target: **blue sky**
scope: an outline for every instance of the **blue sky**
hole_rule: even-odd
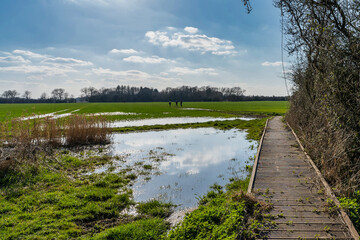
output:
[[[246,95],[287,95],[282,77],[280,36],[280,13],[272,4],[271,0],[252,0],[253,11],[248,15],[239,0],[68,0],[0,0],[0,94],[7,89],[15,89],[22,93],[26,90],[30,90],[33,97],[39,97],[42,92],[50,93],[52,89],[62,87],[75,96],[80,95],[80,88],[91,86],[98,88],[125,85],[155,87],[160,89],[185,85],[194,86],[203,86],[228,87],[239,86],[246,90]]]

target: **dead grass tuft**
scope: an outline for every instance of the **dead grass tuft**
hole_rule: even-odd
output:
[[[106,118],[98,116],[92,116],[88,117],[80,115],[72,115],[65,119],[53,119],[49,118],[41,119],[37,118],[28,120],[15,119],[11,121],[0,122],[0,171],[6,171],[11,168],[16,167],[20,163],[35,164],[39,153],[49,154],[54,149],[58,147],[75,147],[81,145],[91,145],[106,144],[110,142],[111,136],[110,123]]]

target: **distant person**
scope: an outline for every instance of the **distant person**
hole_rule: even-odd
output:
[[[176,101],[176,108],[178,105],[178,101]]]
[[[183,103],[183,101],[180,101],[180,107],[182,107]]]
[[[171,101],[169,101],[169,107],[171,107]]]

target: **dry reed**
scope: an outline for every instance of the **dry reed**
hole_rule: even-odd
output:
[[[110,142],[110,138],[109,121],[105,117],[97,116],[93,116],[87,117],[80,115],[74,115],[66,119],[64,126],[64,132],[65,144],[68,146],[89,145],[98,144],[106,144]]]
[[[54,148],[61,147],[75,147],[81,145],[93,145],[110,143],[111,133],[109,121],[105,117],[97,116],[92,116],[88,117],[80,115],[72,115],[65,119],[56,119],[48,118],[42,119],[36,118],[29,120],[16,119],[9,121],[0,122],[0,171],[8,169],[11,164],[24,162],[28,163],[35,162],[40,152],[50,153]]]

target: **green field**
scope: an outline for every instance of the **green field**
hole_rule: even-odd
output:
[[[80,109],[75,113],[80,114],[92,113],[111,112],[127,112],[136,113],[139,115],[127,115],[113,116],[110,118],[119,119],[128,119],[135,118],[140,119],[147,118],[191,116],[195,117],[204,116],[222,116],[245,115],[273,115],[284,114],[288,108],[288,102],[282,101],[257,101],[255,102],[186,102],[183,104],[183,108],[175,107],[174,102],[170,108],[166,102],[138,103],[77,103],[43,104],[0,104],[0,121],[13,118],[35,114],[44,114],[62,111],[58,113],[60,114],[69,112]],[[212,111],[196,110],[186,110],[186,108],[192,108],[207,109]]]

